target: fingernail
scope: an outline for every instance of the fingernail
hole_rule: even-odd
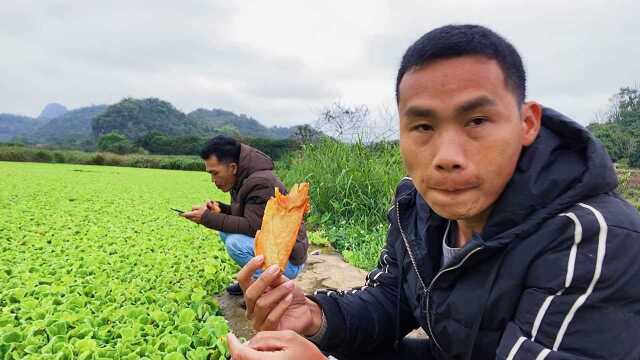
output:
[[[256,262],[260,263],[264,261],[264,255],[259,255],[254,258]]]
[[[271,274],[272,275],[277,273],[279,269],[280,268],[276,265],[272,265],[267,269],[267,273]]]
[[[286,289],[293,289],[294,287],[294,282],[290,280],[290,281],[285,282],[283,285]]]
[[[292,301],[293,295],[294,294],[290,294],[285,297],[285,301],[288,302]]]

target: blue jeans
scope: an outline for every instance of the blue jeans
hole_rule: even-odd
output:
[[[254,238],[243,234],[231,234],[220,231],[219,236],[223,241],[229,255],[238,265],[242,267],[247,263],[255,256],[254,247]],[[290,262],[288,262],[283,275],[290,279],[294,279],[304,267],[304,264],[299,265],[295,265]],[[255,279],[263,272],[260,268],[254,275]]]

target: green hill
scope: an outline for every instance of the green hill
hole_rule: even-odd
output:
[[[198,126],[207,132],[218,132],[245,137],[256,138],[285,139],[290,138],[295,132],[295,127],[273,127],[269,128],[263,125],[256,120],[243,114],[239,115],[229,111],[214,108],[213,110],[198,109],[186,115],[195,121]]]
[[[138,140],[153,132],[161,133],[171,137],[196,135],[200,132],[195,121],[189,118],[168,102],[155,98],[141,99],[126,98],[118,103],[110,106],[101,114],[94,119],[92,125],[92,134],[96,138],[115,131],[131,140]]]
[[[160,151],[174,148],[179,144],[185,145],[178,153],[189,153],[203,141],[215,135],[225,134],[251,141],[251,139],[286,140],[295,136],[299,127],[266,127],[257,120],[244,114],[239,115],[222,109],[199,109],[187,114],[175,108],[171,103],[155,98],[140,99],[126,98],[116,104],[90,106],[68,111],[62,104],[48,104],[37,119],[11,114],[0,114],[0,142],[16,140],[34,144],[89,150],[94,149],[99,138],[110,133],[116,133],[125,137],[130,144]]]
[[[66,112],[59,116],[52,119],[37,129],[28,137],[31,142],[40,143],[62,145],[71,143],[76,144],[90,140],[92,137],[92,122],[95,117],[101,114],[107,109],[107,105],[97,105],[95,106],[85,107]]]
[[[34,132],[38,128],[44,123],[37,119],[31,118],[29,117],[11,114],[0,114],[0,142],[4,142],[9,141],[15,138],[23,138]]]

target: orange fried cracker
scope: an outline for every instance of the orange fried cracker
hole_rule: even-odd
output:
[[[277,187],[275,190],[275,197],[271,197],[266,206],[262,222],[261,229],[256,233],[255,240],[255,255],[264,255],[265,259],[263,266],[264,269],[274,264],[278,265],[283,272],[295,244],[300,227],[305,213],[309,211],[309,187],[308,183],[301,183],[293,186],[288,195],[282,195]]]

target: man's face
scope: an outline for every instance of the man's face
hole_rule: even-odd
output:
[[[206,167],[206,171],[211,174],[211,178],[216,187],[224,192],[230,192],[235,184],[237,168],[237,163],[228,163],[220,162],[215,155],[211,155],[205,162]]]
[[[518,104],[515,97],[506,86],[503,73],[497,62],[479,56],[468,56],[438,61],[409,71],[404,75],[399,88],[400,144],[405,166],[419,192],[434,211],[444,218],[455,220],[486,220],[492,206],[504,189],[514,172],[522,147],[531,144],[537,135],[540,123],[541,107],[535,103]]]

